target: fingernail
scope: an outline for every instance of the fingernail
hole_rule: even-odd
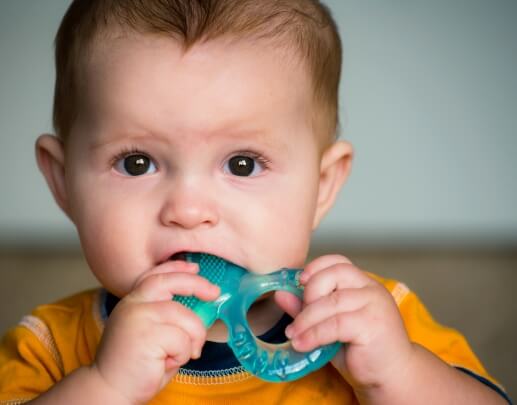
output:
[[[285,334],[287,338],[291,339],[293,335],[293,329],[292,325],[288,325],[285,330]]]
[[[309,275],[305,271],[301,273],[300,277],[300,281],[302,284],[306,282],[308,279]]]
[[[186,262],[192,270],[197,271],[195,272],[199,271],[199,267],[197,263],[191,262]]]

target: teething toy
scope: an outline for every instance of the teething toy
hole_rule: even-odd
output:
[[[297,269],[282,269],[276,272],[265,275],[258,275],[250,273],[244,268],[216,256],[200,253],[186,253],[184,257],[186,261],[198,263],[200,269],[199,274],[220,287],[221,293],[218,299],[208,302],[202,301],[192,296],[174,296],[174,300],[193,310],[201,319],[206,327],[210,327],[217,319],[221,319],[226,325],[229,333],[228,344],[243,367],[249,372],[266,381],[277,382],[292,381],[320,368],[333,358],[339,349],[341,343],[335,343],[317,348],[312,351],[305,353],[295,351],[289,342],[278,344],[272,344],[261,341],[253,333],[248,324],[246,316],[247,312],[255,300],[265,293],[272,291],[282,290],[290,292],[302,299],[303,288],[298,281],[301,270]]]

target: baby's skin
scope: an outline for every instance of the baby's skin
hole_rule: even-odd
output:
[[[120,298],[106,324],[94,363],[72,372],[35,400],[34,404],[144,404],[151,400],[189,360],[199,358],[205,340],[224,340],[224,331],[217,324],[207,332],[198,316],[170,298],[176,295],[192,295],[203,300],[215,300],[221,291],[198,274],[198,265],[169,259],[182,250],[216,255],[258,274],[266,274],[283,267],[304,268],[300,281],[305,286],[303,301],[280,291],[248,317],[254,330],[268,330],[280,316],[276,304],[295,318],[286,332],[296,350],[307,351],[332,342],[345,343],[332,362],[362,404],[498,404],[504,401],[493,391],[441,361],[438,357],[410,341],[391,293],[341,255],[326,255],[306,263],[311,236],[333,203],[350,170],[352,147],[346,142],[325,140],[312,122],[314,107],[311,85],[303,64],[291,62],[297,57],[270,46],[243,41],[215,41],[197,45],[186,53],[170,38],[129,35],[112,39],[113,43],[96,48],[84,69],[80,108],[67,143],[51,135],[41,135],[36,144],[38,162],[57,203],[76,227],[91,271],[108,291]]]

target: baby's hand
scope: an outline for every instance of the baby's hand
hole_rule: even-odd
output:
[[[396,304],[391,295],[386,288],[353,265],[346,257],[335,255],[321,256],[308,264],[301,275],[300,281],[305,286],[303,304],[297,306],[292,296],[277,293],[277,302],[289,312],[296,315],[292,324],[287,328],[286,333],[292,340],[293,347],[299,351],[310,351],[317,347],[338,341],[345,343],[333,360],[332,363],[355,390],[366,390],[370,387],[384,386],[404,370],[413,351],[413,346],[409,340]]]
[[[219,288],[196,274],[198,270],[197,264],[177,261],[165,263],[144,274],[137,282],[133,291],[123,298],[117,305],[110,316],[92,369],[98,373],[109,389],[114,390],[127,399],[129,403],[147,403],[164,387],[177,372],[180,367],[192,358],[198,358],[206,338],[206,330],[200,319],[189,309],[170,299],[174,294],[193,295],[202,300],[215,300],[219,294]]]

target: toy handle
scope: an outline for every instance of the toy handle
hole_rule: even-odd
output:
[[[291,381],[302,377],[309,373],[322,367],[335,356],[341,345],[340,342],[320,347],[308,352],[298,352],[294,350],[289,342],[281,344],[269,344],[261,341],[254,335],[249,326],[246,317],[249,308],[260,296],[268,292],[281,290],[290,292],[302,299],[303,290],[298,281],[301,270],[289,269],[283,269],[277,272],[262,276],[247,274],[242,277],[238,296],[240,299],[230,301],[222,310],[220,317],[226,324],[230,333],[229,344],[238,360],[246,370],[262,379],[273,382]]]

